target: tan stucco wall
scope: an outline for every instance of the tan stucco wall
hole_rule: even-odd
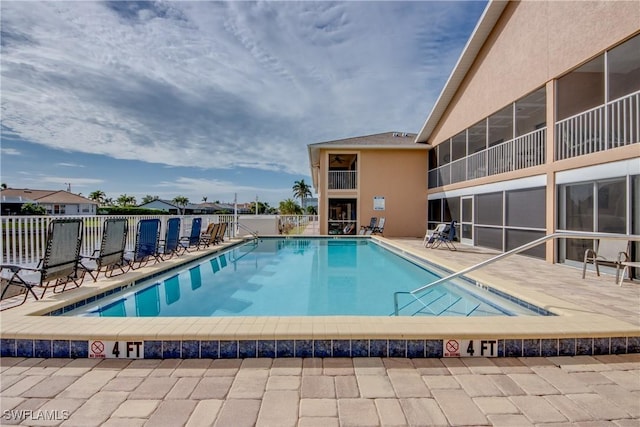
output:
[[[444,115],[429,139],[429,143],[435,145],[497,111],[512,102],[601,53],[606,49],[640,30],[640,0],[628,1],[555,1],[541,2],[535,1],[511,2],[506,8]]]
[[[423,237],[426,228],[427,190],[427,150],[392,150],[388,149],[344,150],[323,150],[321,154],[321,168],[320,177],[322,192],[319,196],[320,234],[327,234],[328,198],[358,198],[358,228],[362,225],[368,225],[371,216],[386,217],[384,237]],[[358,190],[327,190],[327,153],[358,153]],[[373,196],[383,196],[385,200],[385,211],[373,210]]]

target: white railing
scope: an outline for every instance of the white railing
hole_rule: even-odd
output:
[[[618,99],[560,121],[556,122],[556,159],[560,160],[597,152],[611,149],[640,142],[640,91]]]
[[[328,173],[328,189],[357,189],[357,171],[333,171],[329,170]]]
[[[149,215],[127,216],[118,215],[92,216],[67,216],[1,216],[0,249],[3,264],[16,264],[23,265],[37,262],[44,256],[48,224],[54,219],[67,218],[78,218],[83,220],[82,254],[89,254],[100,247],[104,222],[110,218],[124,218],[128,220],[127,250],[133,250],[135,244],[137,223],[142,219],[157,218],[161,220],[161,239],[165,234],[167,220],[176,216],[166,215]],[[210,223],[224,222],[228,224],[226,231],[226,238],[236,237],[235,219],[233,214],[222,214],[220,215],[191,215],[181,216],[180,236],[188,236],[191,231],[192,218],[202,218],[202,232]],[[300,234],[319,234],[319,224],[317,216],[302,215],[279,216],[283,223],[292,224],[291,231]],[[244,217],[251,218],[250,214],[237,217],[240,223]]]
[[[546,128],[541,128],[526,134],[476,153],[429,171],[428,184],[429,188],[433,188],[487,176],[510,172],[516,170],[540,165],[545,162],[546,139]]]

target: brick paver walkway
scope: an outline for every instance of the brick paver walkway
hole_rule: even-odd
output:
[[[82,426],[278,426],[393,426],[480,425],[513,426],[548,425],[640,426],[640,355],[538,358],[409,359],[377,358],[334,359],[154,360],[30,359],[0,358],[2,424]]]

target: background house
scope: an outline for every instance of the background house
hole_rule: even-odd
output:
[[[44,190],[22,189],[7,188],[0,191],[0,201],[2,205],[2,215],[12,215],[19,214],[23,204],[28,203],[32,203],[44,207],[47,214],[60,215],[95,215],[98,207],[98,203],[85,197],[62,190]]]

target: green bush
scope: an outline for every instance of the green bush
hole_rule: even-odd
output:
[[[22,215],[46,215],[46,209],[42,206],[37,205],[32,203],[24,203],[21,207],[20,211]]]

